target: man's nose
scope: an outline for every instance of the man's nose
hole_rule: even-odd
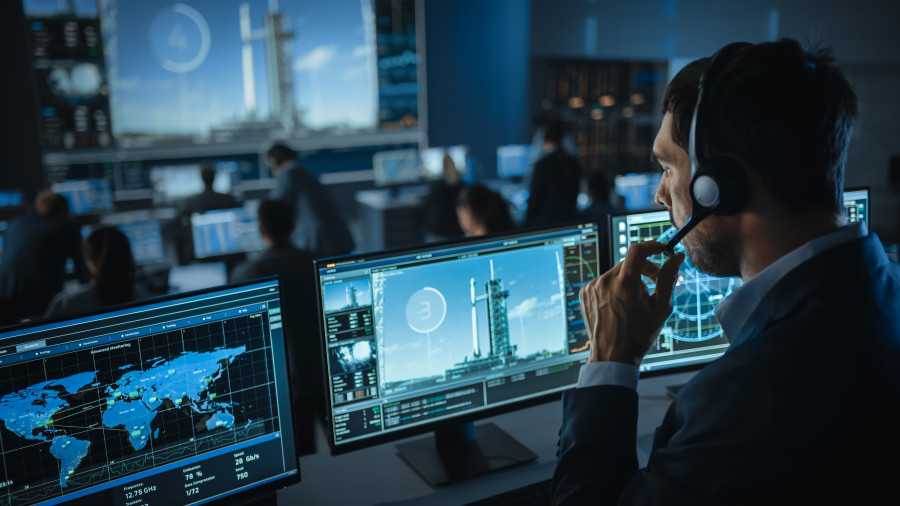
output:
[[[667,177],[663,177],[657,189],[654,199],[656,203],[667,208],[667,209],[671,209],[671,201],[668,189]]]

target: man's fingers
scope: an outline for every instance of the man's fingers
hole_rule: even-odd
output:
[[[656,264],[648,260],[644,259],[642,265],[642,275],[643,275],[649,278],[655,283],[657,280],[660,271],[660,267]]]
[[[678,253],[667,259],[663,265],[659,270],[658,277],[656,281],[656,289],[653,296],[657,307],[669,307],[671,298],[677,278],[680,266],[683,262],[685,257],[684,253]]]
[[[630,245],[623,263],[624,274],[627,276],[636,276],[642,273],[643,269],[642,261],[651,255],[662,253],[665,247],[664,243],[653,241],[646,241]]]

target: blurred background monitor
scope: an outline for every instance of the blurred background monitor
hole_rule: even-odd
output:
[[[165,262],[164,245],[161,230],[160,220],[154,219],[148,220],[141,220],[117,226],[126,236],[129,240],[136,265],[140,266],[147,265],[160,264]]]
[[[203,263],[197,263],[181,266],[175,266],[170,269],[168,276],[169,293],[178,293],[204,289],[220,286],[227,283],[227,265],[223,262],[205,262]]]
[[[421,180],[421,174],[418,151],[414,149],[383,151],[375,153],[373,157],[373,177],[377,186],[388,186],[397,184],[417,182]]]
[[[459,479],[534,459],[534,455],[493,424],[472,427],[471,420],[549,400],[575,385],[580,365],[586,360],[588,344],[578,301],[580,288],[599,274],[597,226],[592,222],[417,247],[405,250],[341,257],[339,265],[330,259],[316,260],[322,344],[330,392],[327,430],[334,454],[340,453],[423,432],[435,430],[436,438],[459,450],[442,453],[430,437],[398,446],[401,456],[433,485]]]
[[[241,208],[212,211],[201,214],[192,214],[191,219],[191,230],[194,249],[194,257],[200,259],[244,253],[256,252],[265,249],[265,244],[259,231],[259,223],[256,214],[256,207],[248,204]]]
[[[468,162],[467,160],[468,150],[467,146],[453,146],[449,147],[436,147],[425,149],[420,152],[422,167],[421,173],[424,178],[428,180],[439,180],[444,177],[443,170],[443,161],[445,154],[449,154],[456,168],[460,175],[464,175],[468,173]]]
[[[661,172],[657,171],[656,172],[628,174],[616,176],[614,180],[615,193],[622,197],[624,202],[624,208],[629,211],[633,211],[644,210],[650,208],[659,208],[655,201],[655,195],[662,176]]]
[[[149,175],[154,194],[154,202],[176,202],[193,196],[202,193],[204,189],[204,185],[200,175],[201,163],[191,164],[156,166],[150,168]],[[213,165],[216,169],[216,174],[213,186],[214,191],[227,194],[231,192],[232,186],[232,174],[238,167],[237,163],[218,162]]]
[[[497,177],[502,179],[519,178],[525,175],[529,155],[530,145],[526,144],[520,145],[511,145],[501,146],[497,148]]]
[[[845,189],[843,200],[846,218],[849,222],[864,221],[868,228],[869,224],[870,196],[870,191],[868,187]]]
[[[0,191],[0,208],[22,207],[23,203],[22,191],[17,189],[4,189]]]
[[[55,192],[65,196],[68,201],[71,214],[76,215],[109,213],[113,211],[114,207],[110,181],[103,179],[85,179],[81,180],[69,180],[52,184],[51,189]]]

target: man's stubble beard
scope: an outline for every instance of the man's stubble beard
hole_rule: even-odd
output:
[[[718,277],[736,276],[740,274],[736,253],[736,241],[728,238],[724,226],[715,227],[716,216],[710,216],[703,219],[692,231],[688,233],[682,241],[687,255],[691,263],[700,271]],[[677,229],[684,224],[676,225],[672,212],[669,210],[670,223]]]
[[[739,276],[740,274],[737,254],[736,241],[730,237],[724,227],[713,227],[709,220],[714,217],[708,217],[698,224],[683,240],[686,252],[692,264],[700,271],[713,276],[722,277]]]

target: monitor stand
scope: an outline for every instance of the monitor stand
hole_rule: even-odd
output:
[[[488,423],[475,426],[470,422],[434,431],[434,436],[397,445],[398,454],[419,474],[433,486],[439,486],[536,460],[535,454],[493,423]]]

